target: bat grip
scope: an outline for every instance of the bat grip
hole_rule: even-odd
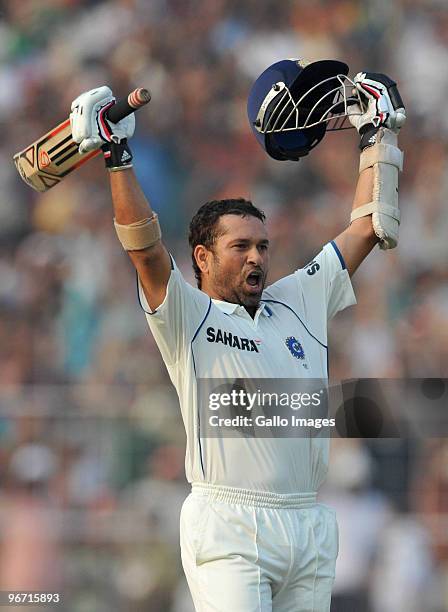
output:
[[[125,98],[119,100],[107,111],[106,116],[112,123],[116,123],[148,103],[151,98],[150,92],[146,89],[142,88],[137,88]]]

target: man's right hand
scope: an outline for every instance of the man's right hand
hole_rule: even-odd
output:
[[[115,124],[107,120],[106,112],[116,101],[110,88],[106,86],[102,86],[83,93],[72,102],[70,118],[72,134],[74,141],[79,144],[79,153],[85,153],[113,143],[118,144],[125,144],[127,139],[133,136],[135,128],[135,115],[131,114]]]

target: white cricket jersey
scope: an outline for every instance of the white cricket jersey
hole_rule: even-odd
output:
[[[327,321],[339,311],[356,302],[348,272],[336,244],[331,242],[305,267],[267,287],[263,293],[254,320],[241,305],[211,299],[208,295],[186,282],[173,261],[165,299],[152,313],[140,287],[139,295],[148,323],[178,394],[187,437],[186,460],[186,474],[189,482],[205,482],[213,484],[280,493],[316,492],[325,477],[328,464],[329,439],[319,438],[213,438],[201,436],[201,425],[196,391],[198,379],[279,378],[301,378],[328,379]],[[299,360],[287,343],[288,337],[300,342],[301,356]]]

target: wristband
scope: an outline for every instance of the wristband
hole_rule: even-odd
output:
[[[376,127],[372,124],[367,124],[361,128],[360,132],[361,138],[359,148],[362,151],[367,148],[375,145],[377,141],[377,134],[380,128]]]
[[[160,241],[162,236],[157,214],[154,212],[152,216],[127,225],[118,224],[114,218],[114,224],[117,235],[124,249],[128,251],[141,250],[154,246]]]
[[[120,143],[108,142],[102,146],[106,168],[110,171],[116,171],[132,167],[132,162],[133,156],[125,138]]]

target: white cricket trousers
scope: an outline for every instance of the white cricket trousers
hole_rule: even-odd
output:
[[[266,493],[194,482],[191,494],[186,498],[181,511],[180,532],[182,563],[197,612],[326,612],[330,610],[331,591],[335,575],[335,567],[338,550],[338,530],[335,512],[327,506],[317,503],[315,493],[289,495]]]

